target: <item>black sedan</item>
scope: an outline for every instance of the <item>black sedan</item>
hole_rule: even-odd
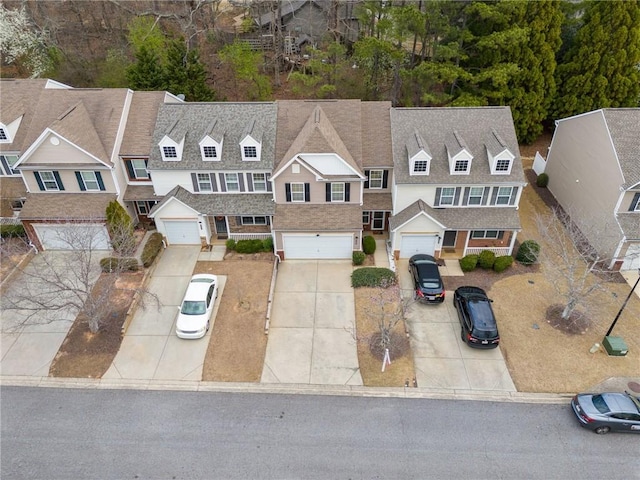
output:
[[[491,305],[492,301],[487,297],[486,293],[483,289],[472,286],[463,286],[456,289],[454,296],[454,305],[456,309],[461,326],[461,339],[471,347],[488,349],[497,347],[500,340],[497,324]]]
[[[433,256],[424,254],[418,254],[411,257],[409,261],[409,271],[412,277],[414,288],[414,298],[424,303],[442,303],[445,298],[445,289],[439,271],[437,262]]]
[[[598,434],[604,434],[612,431],[640,433],[640,399],[626,391],[625,393],[605,393],[595,394],[585,393],[574,396],[571,402],[571,406],[581,426],[592,430]]]

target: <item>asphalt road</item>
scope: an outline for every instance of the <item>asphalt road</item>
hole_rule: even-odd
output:
[[[640,476],[640,435],[625,434],[596,435],[579,427],[568,406],[387,398],[375,398],[117,390],[93,390],[5,387],[1,388],[1,479],[199,479],[303,478],[308,479],[360,479],[491,478],[632,479]]]

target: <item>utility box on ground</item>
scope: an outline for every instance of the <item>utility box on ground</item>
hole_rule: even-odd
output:
[[[628,347],[624,341],[621,337],[605,336],[603,341],[603,345],[609,356],[626,356],[628,351]]]

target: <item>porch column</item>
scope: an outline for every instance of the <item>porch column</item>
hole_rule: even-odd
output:
[[[511,255],[513,254],[513,250],[515,243],[518,231],[517,230],[513,230],[512,232],[512,236],[509,249],[509,255]]]

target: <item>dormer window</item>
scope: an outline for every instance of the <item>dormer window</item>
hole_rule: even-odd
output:
[[[243,161],[260,161],[261,155],[261,144],[262,134],[261,129],[255,120],[252,120],[241,137],[239,144]]]
[[[164,161],[180,161],[183,153],[184,136],[180,142],[178,142],[168,136],[166,136],[159,142],[159,146],[163,162]]]
[[[18,130],[20,124],[22,119],[22,114],[20,116],[7,124],[0,122],[0,143],[12,143],[14,140]]]
[[[216,122],[214,122],[211,133],[206,135],[200,140],[199,145],[202,158],[203,161],[220,161],[222,154],[223,138],[224,134],[216,129],[215,130]]]
[[[177,158],[177,151],[175,147],[173,146],[166,146],[164,147],[163,148],[163,155],[165,159],[170,159]]]
[[[492,174],[501,174],[506,175],[510,174],[515,156],[509,149],[506,144],[497,132],[493,128],[486,141],[487,156]]]
[[[473,157],[469,148],[459,132],[455,130],[446,136],[445,143],[449,164],[449,171],[450,175],[465,175],[469,174]]]
[[[217,150],[215,146],[204,146],[203,149],[203,156],[205,159],[211,159],[209,160],[217,159]]]
[[[244,149],[244,155],[245,159],[250,159],[257,158],[257,148],[254,146],[245,146]]]
[[[456,160],[454,168],[454,172],[459,173],[464,173],[468,172],[469,168],[469,160],[465,159],[460,159],[462,160]]]
[[[4,127],[0,127],[0,142],[7,142],[8,140],[8,136],[6,131]]]
[[[429,175],[431,157],[429,146],[418,130],[414,130],[413,134],[410,135],[406,143],[406,147],[408,156],[410,175]]]

